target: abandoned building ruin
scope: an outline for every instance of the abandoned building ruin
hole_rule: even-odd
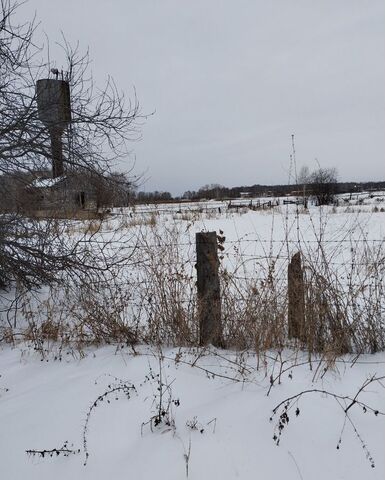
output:
[[[63,133],[67,133],[67,140],[70,135],[72,117],[71,110],[70,85],[66,79],[58,79],[56,74],[56,78],[47,78],[38,80],[36,84],[36,94],[38,119],[48,131],[50,142],[50,161],[51,165],[47,168],[37,167],[28,171],[14,171],[0,175],[0,189],[1,193],[0,212],[18,212],[45,217],[49,216],[66,217],[79,214],[84,215],[94,215],[102,208],[109,208],[113,206],[125,206],[129,204],[132,187],[123,174],[112,174],[107,177],[101,175],[91,169],[85,169],[75,168],[63,153]],[[70,155],[69,145],[65,154]]]
[[[62,137],[64,130],[68,128],[71,122],[71,102],[69,81],[56,78],[41,79],[36,82],[36,95],[39,119],[49,131],[51,143],[52,173],[52,178],[38,177],[31,182],[28,188],[30,195],[35,195],[38,209],[58,211],[62,210],[69,211],[88,208],[98,208],[95,192],[91,183],[78,172],[72,172],[66,171],[64,164]]]

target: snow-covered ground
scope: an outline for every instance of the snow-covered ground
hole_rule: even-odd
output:
[[[7,480],[93,479],[184,479],[188,464],[188,479],[281,479],[342,480],[383,479],[385,472],[384,442],[385,438],[385,423],[383,414],[376,415],[356,404],[349,409],[347,420],[343,410],[351,401],[332,398],[325,393],[307,393],[288,408],[289,422],[282,431],[279,447],[273,440],[282,408],[270,421],[273,408],[284,399],[307,389],[325,390],[338,395],[354,397],[363,382],[373,375],[384,376],[385,354],[363,355],[353,365],[352,358],[344,357],[326,372],[314,360],[311,371],[305,354],[283,353],[282,362],[270,351],[265,361],[261,357],[258,370],[256,356],[250,353],[241,357],[229,352],[213,350],[209,352],[164,349],[161,362],[159,353],[148,348],[138,348],[137,355],[125,348],[106,347],[88,351],[84,359],[69,352],[62,352],[62,360],[43,361],[28,349],[21,347],[13,349],[6,347],[0,351],[0,452],[1,478]],[[97,398],[119,383],[120,378],[136,387],[128,400],[123,393],[107,395],[93,410],[89,418],[86,438],[89,455],[86,466],[83,445],[83,430],[89,409]],[[374,382],[357,399],[378,410],[384,410],[385,392],[383,383]],[[145,423],[156,413],[159,400],[159,372],[163,386],[163,405],[166,410],[170,398],[170,426]],[[62,455],[27,455],[26,450],[49,450],[62,447],[67,440],[69,448],[80,452],[66,457]],[[279,385],[277,376],[282,365],[283,371]],[[275,382],[268,395],[271,375]]]
[[[44,359],[22,342],[15,348],[2,344],[0,351],[0,479],[10,480],[87,479],[182,479],[187,477],[193,479],[239,479],[332,480],[383,479],[385,474],[384,381],[370,383],[356,399],[368,406],[354,403],[345,416],[344,409],[352,403],[346,396],[353,398],[368,378],[385,376],[385,353],[340,358],[326,370],[314,359],[309,365],[307,353],[285,351],[281,357],[272,351],[258,358],[251,352],[210,351],[165,349],[161,354],[154,348],[138,346],[135,353],[127,348],[108,347],[88,349],[83,346],[81,352],[53,344]],[[353,272],[361,292],[371,292],[372,285],[383,288],[384,275],[385,205],[383,194],[367,194],[341,197],[339,206],[320,208],[312,206],[306,211],[300,206],[282,204],[266,210],[227,210],[227,202],[211,202],[116,209],[94,238],[101,244],[111,241],[108,248],[130,258],[118,273],[117,285],[125,285],[124,298],[131,295],[121,314],[129,318],[143,306],[142,285],[153,275],[154,265],[171,277],[183,273],[193,292],[195,279],[195,233],[202,231],[215,231],[226,237],[221,254],[221,268],[226,269],[240,282],[257,278],[274,259],[274,274],[286,278],[286,268],[291,255],[300,248],[311,262],[316,262],[322,245],[321,263],[326,261],[338,274],[339,285],[352,284]],[[63,304],[70,298],[54,292],[49,304],[40,302],[39,322],[48,314],[69,320]],[[9,306],[18,289],[1,294],[2,311],[0,327],[25,327],[16,311],[7,316]],[[284,404],[269,422],[274,407],[284,400],[305,390],[320,390],[324,392],[310,392],[291,402],[288,411],[289,420],[279,436],[279,421],[285,418]],[[59,449],[65,444],[75,453],[68,455],[28,454],[27,450],[39,451]],[[80,222],[69,225],[69,237],[74,241],[90,227]],[[163,391],[161,425],[155,426],[160,397],[158,387]],[[35,314],[22,305],[18,312],[28,320]],[[41,299],[48,294],[45,289],[33,294]],[[379,292],[379,313],[385,300]],[[85,466],[84,439],[89,455]],[[377,270],[373,273],[370,262],[375,262]],[[104,394],[116,387],[117,393]],[[75,303],[67,309],[75,312]]]
[[[130,313],[125,317],[136,318],[142,324],[146,322],[148,315],[143,306],[149,296],[148,289],[156,274],[170,280],[172,276],[180,282],[181,301],[189,304],[195,290],[196,269],[195,234],[202,231],[215,231],[225,237],[224,250],[220,253],[221,269],[229,274],[239,289],[247,289],[250,282],[264,282],[269,274],[277,281],[286,283],[288,262],[293,254],[301,250],[305,257],[304,263],[309,262],[323,275],[325,264],[338,282],[338,288],[353,288],[352,295],[358,304],[369,295],[378,295],[378,281],[384,281],[385,219],[385,197],[381,191],[375,195],[368,192],[361,195],[339,197],[339,206],[316,207],[310,204],[308,211],[299,206],[282,204],[284,198],[278,199],[280,204],[269,209],[253,211],[247,208],[236,211],[226,209],[227,202],[186,203],[118,209],[100,225],[100,230],[95,234],[94,228],[99,229],[98,221],[85,222],[73,221],[68,226],[69,242],[75,243],[89,229],[93,244],[89,247],[98,250],[107,244],[106,251],[110,252],[112,260],[124,258],[114,276],[106,279],[107,288],[106,297],[112,297],[111,284],[123,289],[123,296],[127,301],[124,307]],[[48,293],[43,289],[27,298],[23,295],[27,308],[20,308],[19,290],[15,289],[0,294],[0,325],[24,328],[25,324],[21,314],[26,311],[32,316],[36,304],[35,299],[44,300],[50,295],[50,305],[38,303],[39,314],[35,316],[43,321],[48,308],[60,315],[69,315],[77,309],[79,302],[75,292],[72,301],[67,292],[65,309],[62,295],[56,291]],[[246,203],[266,200],[262,199],[247,199]],[[16,307],[19,311],[10,314],[9,309]],[[202,212],[195,211],[198,205],[202,208]],[[377,273],[373,277],[373,265]],[[102,293],[97,284],[97,292]]]

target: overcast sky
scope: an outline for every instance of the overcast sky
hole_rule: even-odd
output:
[[[62,30],[69,41],[90,49],[93,71],[98,84],[109,74],[129,97],[135,85],[143,113],[156,112],[143,125],[141,141],[132,144],[138,174],[146,170],[146,190],[169,190],[175,195],[213,182],[229,186],[259,184],[287,183],[291,148],[291,134],[295,135],[298,166],[316,167],[316,158],[323,167],[337,167],[341,181],[385,180],[384,150],[385,114],[385,0],[59,0],[31,0],[18,10],[21,18],[35,13],[51,43],[51,59],[57,57],[60,69],[60,55],[54,44]]]

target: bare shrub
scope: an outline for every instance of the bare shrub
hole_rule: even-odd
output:
[[[350,257],[341,257],[340,244],[326,239],[323,230],[326,220],[320,219],[321,228],[314,243],[303,240],[291,241],[288,236],[274,251],[274,232],[271,233],[271,242],[262,245],[266,255],[252,256],[242,250],[243,240],[223,244],[220,254],[222,261],[220,271],[223,337],[225,347],[239,350],[252,349],[259,354],[271,349],[281,351],[286,347],[305,349],[311,354],[320,353],[329,360],[347,352],[375,352],[385,348],[384,311],[385,251],[383,242],[369,242],[362,231],[361,237],[343,247]],[[104,272],[89,270],[66,276],[64,281],[41,292],[22,290],[16,293],[1,328],[0,338],[7,342],[20,338],[28,339],[41,352],[54,342],[65,345],[74,344],[79,349],[93,343],[122,343],[131,345],[141,342],[158,345],[195,346],[199,344],[199,324],[196,294],[195,243],[191,241],[189,230],[192,225],[170,220],[170,216],[157,218],[157,222],[127,226],[127,216],[96,224],[96,228],[87,228],[87,234],[95,239],[87,257],[89,264],[104,252],[115,258],[116,263]],[[287,313],[288,309],[287,269],[291,253],[301,251],[305,282],[305,331],[299,340],[288,339]],[[346,224],[343,228],[345,243],[352,232]],[[68,233],[69,237],[79,235],[79,230],[73,226]],[[102,250],[95,257],[97,247]]]
[[[252,348],[258,352],[273,348],[281,348],[285,344],[286,330],[286,308],[287,304],[285,292],[281,280],[277,281],[267,274],[262,272],[259,280],[246,280],[241,283],[237,275],[226,272],[222,272],[221,280],[222,284],[222,303],[224,338],[226,346],[238,349]]]
[[[190,256],[191,252],[182,249],[180,233],[175,224],[168,228],[164,226],[162,230],[152,227],[142,239],[140,249],[143,262],[139,267],[138,278],[140,284],[139,301],[147,323],[146,342],[158,344],[185,345],[197,344],[199,336],[196,314],[196,305],[193,265]]]
[[[385,304],[384,297],[385,275],[385,267],[384,244],[380,242],[374,244],[364,238],[350,248],[351,259],[347,262],[341,262],[327,256],[324,245],[318,244],[318,254],[305,252],[306,299],[306,347],[311,351],[323,352],[330,351],[340,354],[351,352],[362,353],[367,352],[374,353],[385,348],[384,320]]]

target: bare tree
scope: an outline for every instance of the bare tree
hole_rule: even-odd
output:
[[[89,71],[89,53],[81,54],[78,47],[73,48],[63,39],[63,47],[68,61],[64,71],[55,71],[49,63],[39,60],[44,52],[34,44],[35,20],[20,24],[15,20],[15,13],[23,6],[13,0],[1,0],[0,7],[0,195],[8,200],[8,205],[14,201],[14,208],[0,208],[0,280],[3,285],[15,279],[28,284],[36,284],[52,280],[63,269],[96,267],[98,262],[87,262],[88,249],[83,240],[68,245],[61,234],[65,227],[61,221],[26,218],[24,211],[19,211],[15,191],[19,192],[40,172],[50,170],[52,161],[50,132],[40,120],[36,99],[36,83],[38,79],[49,77],[53,72],[69,82],[71,94],[71,122],[63,133],[63,153],[65,174],[86,172],[94,178],[108,175],[111,167],[119,159],[127,155],[127,141],[139,138],[139,105],[135,94],[133,101],[126,102],[123,94],[119,92],[113,80],[109,77],[103,89],[96,89]],[[102,262],[106,268],[106,256]]]
[[[317,205],[328,205],[332,202],[337,191],[338,172],[336,168],[323,168],[321,167],[311,172],[307,166],[302,166],[298,176],[298,184],[303,187],[304,197],[309,195],[315,198]]]
[[[319,168],[310,174],[310,182],[312,194],[315,198],[318,206],[327,205],[333,202],[337,189],[338,174],[336,168]]]

